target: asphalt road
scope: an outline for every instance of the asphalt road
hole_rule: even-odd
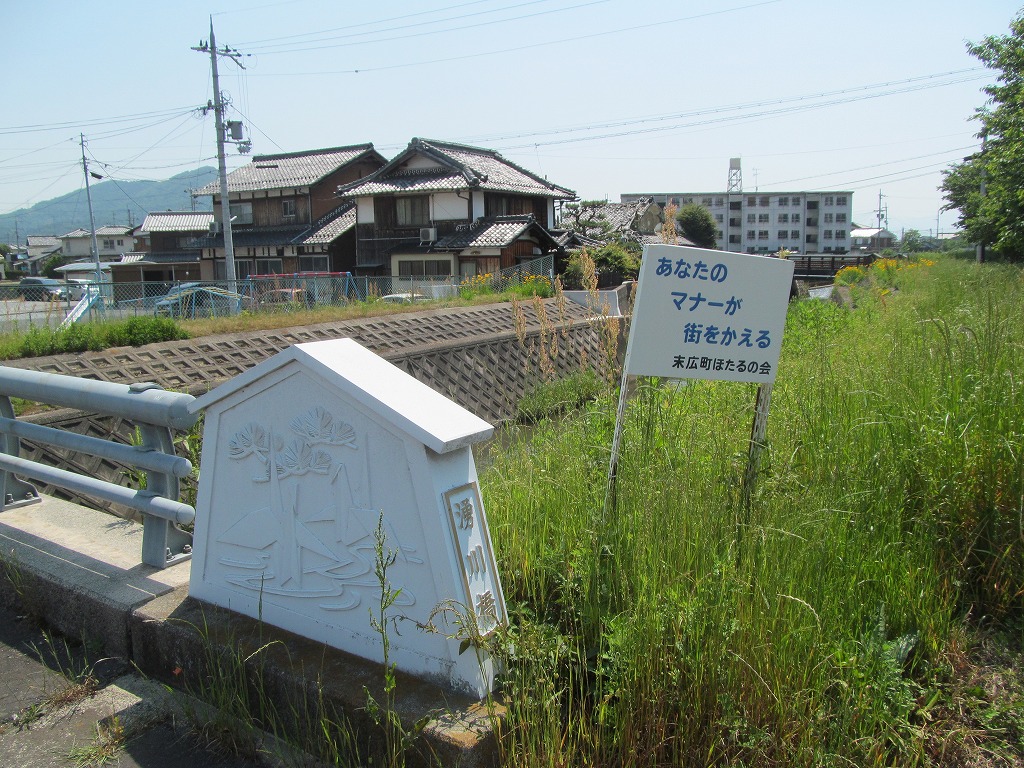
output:
[[[31,620],[0,607],[0,765],[11,768],[66,768],[70,766],[100,764],[101,757],[108,756],[108,764],[129,768],[265,768],[267,762],[218,753],[199,743],[187,724],[184,696],[133,672],[122,659],[91,659],[89,649],[44,631]],[[80,683],[86,674],[92,675],[96,682],[84,688]]]

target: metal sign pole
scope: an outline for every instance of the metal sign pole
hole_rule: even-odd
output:
[[[748,454],[748,463],[745,471],[742,492],[743,511],[745,516],[749,515],[750,498],[756,482],[760,464],[760,459],[764,446],[772,389],[772,384],[763,384],[758,387],[755,403],[755,412],[751,432]]]
[[[628,378],[627,367],[624,363],[621,380],[611,452],[607,484],[602,517],[602,523],[607,520],[609,512],[616,509],[616,481],[624,417],[628,396]]]

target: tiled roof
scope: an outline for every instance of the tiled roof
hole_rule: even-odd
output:
[[[439,239],[433,247],[439,250],[459,250],[469,248],[503,248],[509,246],[529,231],[544,245],[553,246],[558,244],[554,236],[541,226],[532,214],[527,215],[490,217],[481,219],[465,229]]]
[[[555,199],[574,199],[574,191],[553,184],[505,159],[495,151],[464,145],[414,138],[406,149],[366,181],[357,182],[339,189],[339,194],[348,197],[379,194],[472,189],[549,197]],[[407,159],[417,155],[432,159],[443,167],[420,171],[409,171],[402,168]]]
[[[311,227],[293,240],[293,244],[304,245],[329,244],[356,225],[356,205],[352,203],[345,203],[322,217]]]
[[[203,212],[192,211],[188,212],[164,211],[147,215],[141,227],[140,231],[144,233],[149,232],[197,232],[208,231],[210,223],[214,221],[214,213],[209,211]]]
[[[343,191],[339,190],[346,197],[401,193],[424,193],[440,191],[450,191],[468,188],[468,183],[462,174],[452,171],[439,171],[434,168],[414,171],[398,171],[384,178],[370,177],[366,182],[358,182]]]
[[[96,237],[127,236],[132,232],[131,228],[123,225],[106,225],[96,229]],[[81,228],[79,228],[61,236],[61,239],[91,237],[91,231]]]
[[[62,244],[59,238],[51,236],[27,236],[27,246],[31,248],[42,247],[58,247]]]
[[[252,162],[233,171],[227,178],[229,192],[251,191],[310,186],[345,165],[367,154],[378,156],[371,143],[350,146],[274,155],[260,155],[253,158]],[[196,195],[211,195],[220,193],[220,181],[214,181],[197,190]]]
[[[305,227],[263,227],[256,229],[232,229],[233,248],[245,247],[284,246],[292,243],[296,237],[306,231]],[[214,236],[199,237],[189,243],[189,248],[203,248],[224,247],[224,237],[221,233]]]

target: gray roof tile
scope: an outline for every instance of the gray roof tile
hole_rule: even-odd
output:
[[[352,203],[345,203],[322,217],[311,227],[293,240],[293,244],[304,245],[328,244],[356,226],[356,205]]]
[[[229,192],[235,192],[304,187],[314,184],[336,170],[366,154],[377,156],[372,144],[362,144],[350,146],[274,155],[260,155],[253,158],[252,162],[233,171],[227,178]],[[201,188],[195,195],[214,195],[220,192],[220,181],[214,181]]]
[[[369,195],[468,189],[472,189],[549,197],[556,199],[573,199],[576,195],[573,191],[551,183],[503,158],[500,154],[492,150],[444,142],[414,138],[406,149],[366,181],[357,182],[339,190],[339,194],[348,197]],[[421,155],[438,163],[443,167],[420,171],[401,170],[401,166],[409,157]]]
[[[210,223],[214,221],[214,213],[209,211],[205,212],[188,211],[190,212],[163,211],[148,214],[145,219],[140,230],[142,232],[197,232],[208,231]]]

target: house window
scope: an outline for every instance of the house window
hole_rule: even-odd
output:
[[[799,241],[800,237],[800,231],[798,230],[791,230],[790,235],[791,239]]]
[[[252,275],[282,274],[283,270],[282,259],[244,259],[235,261],[236,278],[245,279]],[[215,279],[220,280],[226,279],[226,268],[224,260],[216,260],[215,265]]]
[[[757,202],[757,198],[753,196],[749,196],[747,199],[747,205],[750,206],[756,206]]]
[[[826,206],[834,206],[834,197],[829,195],[824,197],[823,204]]]
[[[835,216],[835,223],[846,223],[847,219],[847,214],[843,213],[837,213]]]
[[[756,236],[756,232],[753,230],[747,230],[746,235],[747,239],[754,239]]]
[[[123,239],[118,239],[117,242],[117,246],[119,247],[123,246],[124,242]]]
[[[397,226],[419,226],[429,224],[429,198],[425,195],[415,197],[402,197],[396,198]]]
[[[328,257],[325,255],[323,256],[301,256],[299,260],[299,265],[300,271],[307,272],[325,272],[329,271]]]
[[[824,223],[828,224],[833,223],[833,219],[834,217],[832,213],[825,213],[823,217],[824,221]]]
[[[795,205],[799,205],[802,199],[798,196],[794,196],[793,198],[792,196],[792,204]]]
[[[789,215],[786,213],[779,213],[778,216],[778,223],[789,223]]]
[[[720,207],[724,205],[724,198],[720,197],[716,197],[718,198],[715,198],[715,206]]]
[[[742,205],[741,201],[731,201],[729,204],[730,211],[737,211],[741,210]]]
[[[294,199],[282,199],[282,215],[285,220],[294,219],[296,215],[296,205]]]
[[[808,200],[806,204],[807,210],[818,210],[818,201],[814,201]]]
[[[833,231],[829,229],[825,229],[823,233],[823,239],[830,240],[833,238]]]
[[[740,236],[734,234],[729,236],[729,243],[732,244],[739,244],[741,240],[740,241]]]
[[[818,243],[817,242],[817,235],[815,234],[810,234],[806,235],[806,242],[810,244]]]
[[[789,206],[789,196],[778,197],[778,204],[780,207]]]
[[[791,219],[792,223],[799,223],[801,219],[801,214],[797,213],[793,213]]]
[[[710,207],[712,204],[712,198],[710,197],[703,197],[701,200],[701,205],[705,206],[706,207]]]
[[[788,239],[788,230],[779,230],[778,233],[778,238],[779,240],[783,240]]]
[[[114,249],[114,241],[111,239],[104,239],[102,242],[102,249]]]
[[[251,202],[245,202],[243,203],[231,203],[229,206],[229,214],[231,218],[233,226],[242,225],[249,225],[253,224],[253,211]]]
[[[720,224],[724,223],[724,215],[722,214],[715,214],[714,216],[716,223]]]
[[[768,230],[758,230],[758,240],[767,240],[769,236]]]
[[[448,259],[438,260],[420,259],[398,260],[399,276],[450,276],[452,273],[452,262]]]
[[[768,207],[770,203],[770,198],[767,196],[762,196],[759,200],[759,205],[762,207]]]
[[[836,205],[843,206],[847,205],[847,196],[836,196]]]
[[[758,222],[761,223],[768,223],[769,221],[769,214],[765,213],[763,214],[759,214],[758,217]]]
[[[845,239],[846,237],[846,231],[844,230],[836,230],[835,233],[835,237],[837,240],[840,239]]]
[[[756,214],[752,213],[748,213],[747,216],[747,223],[755,223],[756,219]]]

